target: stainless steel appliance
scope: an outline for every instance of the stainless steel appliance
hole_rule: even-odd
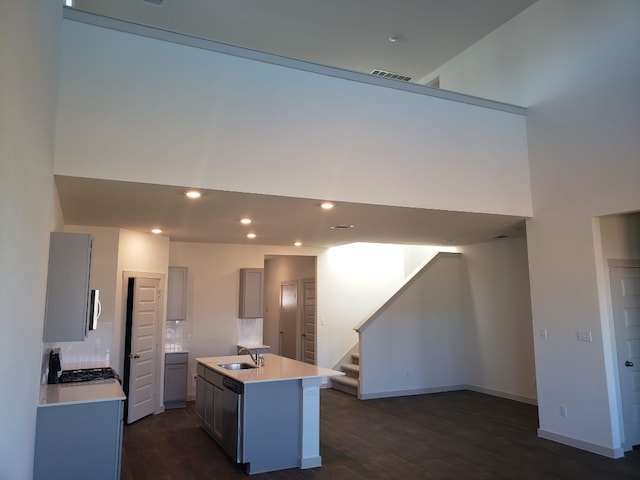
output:
[[[115,371],[110,367],[98,367],[96,368],[92,368],[68,370],[63,370],[58,378],[58,383],[72,383],[94,381],[106,381],[119,380],[119,378]]]
[[[244,391],[244,384],[227,377],[223,377],[223,429],[222,442],[224,451],[238,463],[242,463],[242,398]]]
[[[92,289],[90,295],[90,303],[88,323],[88,330],[91,331],[97,329],[97,322],[101,314],[102,307],[99,298],[99,290]]]

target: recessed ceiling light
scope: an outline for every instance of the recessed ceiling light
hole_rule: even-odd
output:
[[[329,202],[324,202],[321,204],[321,208],[326,209],[324,210],[329,210],[333,208],[334,208],[335,205],[333,203]]]
[[[251,239],[256,238],[256,234],[254,233],[248,233],[247,236],[247,238]]]
[[[201,193],[198,191],[194,190],[190,190],[186,192],[185,191],[184,195],[192,199],[196,199],[201,197]]]
[[[295,243],[294,241],[294,246],[298,247],[302,246],[302,242],[298,241],[296,241]]]
[[[158,228],[155,228],[150,231],[154,234],[158,234],[162,233],[162,230]]]
[[[240,224],[241,223],[244,225],[248,225],[252,223],[252,220],[249,218],[245,217],[240,220]]]
[[[341,225],[336,225],[329,227],[332,229],[349,229],[354,228],[354,225],[350,224],[339,224]]]

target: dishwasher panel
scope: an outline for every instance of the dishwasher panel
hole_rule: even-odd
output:
[[[227,377],[223,377],[223,427],[222,444],[224,451],[238,463],[242,462],[242,406],[242,397],[244,389],[243,384]]]

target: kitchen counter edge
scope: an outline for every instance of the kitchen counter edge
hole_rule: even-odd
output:
[[[264,354],[264,366],[240,370],[229,370],[219,366],[219,364],[232,363],[253,363],[247,355],[238,355],[214,357],[203,357],[195,358],[196,362],[222,375],[245,384],[252,383],[269,382],[298,379],[342,376],[346,373],[301,362],[274,354]]]
[[[87,403],[108,401],[125,400],[126,397],[120,383],[116,380],[108,381],[59,384],[49,384],[41,385],[39,398],[38,407],[46,407]]]

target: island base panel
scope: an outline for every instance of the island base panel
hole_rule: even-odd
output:
[[[244,435],[243,462],[247,464],[247,473],[254,474],[284,469],[300,467],[300,458],[301,384],[300,380],[284,381],[246,384],[244,395]]]

